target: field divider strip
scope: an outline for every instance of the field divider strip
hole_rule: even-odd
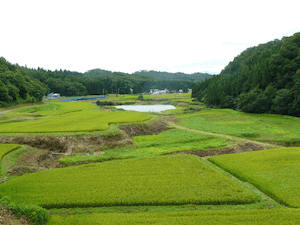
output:
[[[167,124],[171,127],[172,127],[183,130],[205,134],[228,139],[241,142],[250,143],[261,145],[263,145],[268,148],[281,148],[285,146],[282,146],[266,143],[256,141],[242,138],[230,136],[231,135],[222,134],[212,133],[204,131],[196,130],[180,126],[172,122],[167,122]]]
[[[266,194],[257,188],[257,187],[250,183],[242,180],[235,176],[229,172],[223,169],[217,165],[212,162],[211,163],[208,159],[208,157],[201,157],[202,160],[209,165],[214,168],[222,172],[222,174],[223,174],[241,184],[247,188],[251,190],[261,197],[262,200],[266,206],[266,208],[287,208],[286,206],[281,204],[273,198],[270,196]]]

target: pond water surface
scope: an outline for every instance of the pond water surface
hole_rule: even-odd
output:
[[[172,105],[118,105],[120,106],[115,106],[115,108],[127,110],[131,110],[141,112],[158,112],[158,113],[163,111],[172,109],[176,109],[176,107]]]

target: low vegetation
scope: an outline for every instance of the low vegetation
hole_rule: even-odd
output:
[[[175,225],[188,224],[192,225],[196,224],[211,225],[246,225],[250,224],[261,225],[267,225],[271,224],[276,225],[295,225],[299,224],[300,218],[300,209],[260,209],[258,210],[227,210],[195,211],[180,212],[152,213],[98,213],[89,214],[67,215],[53,215],[50,220],[49,225],[76,224],[80,225],[91,224],[120,224],[124,225],[141,224],[170,224]]]
[[[226,109],[208,109],[201,103],[192,101],[189,94],[172,94],[157,96],[143,95],[143,101],[138,101],[138,95],[113,95],[98,102],[92,99],[88,102],[52,102],[11,109],[7,112],[0,114],[0,132],[7,132],[10,128],[12,133],[1,133],[0,142],[19,144],[23,147],[4,155],[1,165],[1,179],[0,192],[4,195],[9,196],[17,207],[23,204],[46,208],[51,213],[49,224],[134,224],[138,223],[187,224],[203,223],[208,224],[274,224],[297,224],[299,217],[299,210],[285,209],[278,202],[287,206],[298,207],[298,158],[292,147],[289,156],[284,152],[290,148],[279,149],[276,156],[272,151],[256,157],[246,154],[246,159],[234,158],[245,154],[232,154],[222,161],[219,167],[205,159],[177,153],[195,154],[201,157],[211,155],[250,151],[265,149],[265,144],[251,141],[269,142],[289,146],[299,146],[299,119],[291,116],[248,114]],[[177,109],[160,113],[137,113],[117,110],[112,106],[121,104],[173,104]],[[200,130],[222,135],[201,134]],[[225,170],[242,180],[238,180],[223,170],[223,165]],[[221,134],[243,138],[243,140],[229,137]],[[268,208],[272,210],[262,210]]]
[[[190,151],[204,151],[208,149],[221,148],[229,144],[230,143],[228,139],[215,137],[211,136],[177,129],[173,129],[171,130],[165,131],[157,135],[147,135],[132,137],[134,146],[128,146],[121,148],[109,149],[104,151],[103,154],[97,155],[92,155],[87,157],[86,155],[78,154],[62,158],[59,160],[64,164],[75,164],[81,162],[105,161],[107,160],[132,158],[153,156],[169,154],[177,152]]]
[[[34,224],[44,224],[49,220],[49,216],[48,212],[44,209],[40,207],[34,206],[30,206],[22,204],[14,204],[16,203],[10,201],[9,197],[4,197],[1,193],[0,198],[0,210],[3,211],[7,211],[14,215],[17,219],[22,217],[20,216],[24,216],[27,218],[22,218],[23,223],[32,222],[30,223]],[[5,155],[21,147],[20,145],[14,144],[0,144],[0,159],[2,160]],[[7,214],[0,216],[0,222],[4,221],[6,222],[10,222],[10,220],[14,217],[6,218]],[[2,172],[2,161],[1,163],[1,174]]]
[[[192,204],[247,204],[259,201],[259,197],[253,192],[214,169],[197,157],[188,155],[175,155],[171,156],[166,156],[132,159],[77,166],[38,172],[24,175],[6,182],[0,186],[0,192],[11,197],[12,200],[18,203],[33,204],[48,208],[64,208],[108,206],[149,205],[169,205]]]
[[[47,223],[49,220],[50,216],[47,210],[37,206],[32,205],[16,204],[13,202],[11,202],[9,198],[4,196],[0,195],[0,207],[2,207],[2,210],[8,210],[14,214],[17,218],[21,218],[19,217],[24,216],[27,218],[22,222],[26,224],[27,224],[27,221],[31,224],[41,225]],[[0,223],[2,219],[2,217],[1,216],[0,219]]]
[[[233,136],[240,137],[265,142],[272,142],[287,146],[300,145],[300,118],[288,116],[265,114],[251,114],[239,112],[228,109],[214,109],[210,110],[206,110],[196,113],[179,115],[180,120],[179,125],[193,129],[220,134],[227,134]]]
[[[150,119],[151,115],[143,113],[123,111],[117,112],[110,112],[97,110],[91,103],[83,102],[74,102],[68,103],[58,104],[56,103],[58,107],[54,108],[52,107],[48,110],[43,111],[41,110],[39,111],[40,115],[48,114],[48,117],[40,119],[20,122],[16,123],[6,123],[1,125],[0,133],[43,133],[76,132],[87,132],[92,131],[107,130],[110,124],[117,123],[121,123],[138,122]],[[31,109],[27,109],[26,113],[30,112]],[[55,113],[51,114],[53,110],[54,112]]]
[[[12,151],[15,150],[21,146],[17,144],[0,144],[0,160],[7,154]]]
[[[273,197],[283,204],[293,207],[300,207],[300,176],[299,178],[300,170],[300,148],[291,147],[289,148],[283,148],[264,150],[263,151],[246,153],[229,155],[215,156],[209,158],[209,160],[234,175],[244,180],[253,184],[268,195]]]

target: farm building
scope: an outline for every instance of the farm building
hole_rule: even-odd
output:
[[[60,94],[58,93],[51,93],[47,95],[48,100],[49,99],[53,99],[60,98]]]
[[[167,89],[163,90],[154,89],[150,89],[150,94],[154,95],[158,95],[167,94],[169,91]]]

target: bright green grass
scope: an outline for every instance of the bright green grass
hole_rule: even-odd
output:
[[[0,144],[0,160],[7,154],[12,151],[15,150],[21,146],[22,145],[14,144]]]
[[[26,174],[0,185],[0,193],[9,196],[16,203],[34,204],[47,208],[94,207],[99,206],[155,205],[203,204],[244,204],[257,202],[260,198],[256,194],[207,164],[198,157],[189,155],[174,155],[170,156],[165,156],[146,158],[141,158],[106,162],[102,163],[76,166],[59,169],[48,170],[30,174]]]
[[[189,102],[191,102],[192,101],[191,96],[191,94],[187,93],[183,93],[181,94],[171,94],[157,95],[153,95],[147,94],[143,95],[144,100],[163,100],[161,99],[170,100],[183,100]],[[107,99],[106,97],[104,100],[116,100],[131,101],[138,100],[138,94],[128,95],[123,95],[109,94]]]
[[[173,104],[177,106],[178,104],[185,103],[192,103],[191,94],[185,93],[183,94],[175,94],[155,95],[151,95],[147,94],[143,95],[143,101],[138,100],[139,95],[133,94],[135,95],[120,95],[116,96],[115,94],[113,95],[108,95],[108,98],[99,101],[112,101],[116,104],[121,103],[129,103],[150,104],[158,104],[156,103],[163,104]]]
[[[12,111],[15,113],[33,113],[37,112],[52,111],[57,109],[56,104],[52,104],[54,103],[50,104],[47,104],[34,106],[26,107]]]
[[[3,178],[7,176],[10,169],[15,165],[18,160],[18,159],[23,153],[27,151],[25,148],[20,147],[10,152],[2,157],[2,159],[0,163],[0,177]],[[10,177],[12,177],[11,175]]]
[[[118,159],[131,158],[153,156],[158,155],[169,154],[175,152],[204,150],[216,148],[221,148],[225,146],[229,143],[229,140],[224,138],[215,137],[208,135],[192,132],[176,129],[165,131],[157,135],[150,135],[133,137],[135,147],[127,147],[123,149],[116,149],[106,150],[104,154],[101,155],[89,156],[90,157],[77,155],[65,157],[60,159],[60,162],[67,164],[72,164],[84,161],[102,161],[114,159]]]
[[[300,218],[300,210],[296,209],[266,209],[262,210],[227,210],[205,211],[176,212],[158,213],[99,213],[75,215],[55,215],[51,216],[49,224],[61,225],[66,224],[74,224],[83,225],[87,224],[91,225],[102,224],[127,225],[140,224],[173,224],[171,225],[180,224],[188,224],[195,225],[193,224],[214,225],[248,225],[252,224],[259,225],[294,225],[299,224]]]
[[[15,144],[0,144],[0,162],[1,160],[0,165],[0,177],[4,175],[6,172],[6,168],[3,167],[3,163],[2,159],[9,153],[15,150],[16,150],[21,147],[21,145]]]
[[[20,147],[22,145],[16,144],[0,144],[0,159],[5,155],[10,152]]]
[[[191,102],[192,101],[191,96],[191,94],[189,93],[184,93],[180,94],[172,94],[156,95],[145,95],[143,96],[145,100],[150,100],[148,99],[157,100],[163,99],[174,100],[182,100],[187,102]]]
[[[157,135],[153,135],[139,136],[133,137],[134,143],[137,148],[145,148],[157,146],[162,146],[166,145],[166,146],[179,144],[184,144],[187,146],[195,144],[195,148],[189,149],[187,150],[198,150],[197,145],[199,146],[200,145],[204,143],[202,142],[206,142],[213,139],[215,143],[219,141],[217,140],[227,140],[223,138],[216,138],[210,135],[207,135],[199,133],[191,132],[183,130],[176,129],[172,129],[161,133]],[[218,144],[217,147],[221,147]]]
[[[7,115],[12,116],[30,116],[34,117],[43,116],[49,116],[60,115],[68,113],[81,111],[85,110],[94,110],[97,108],[91,104],[86,102],[75,101],[73,102],[59,102],[49,103],[41,105],[26,107],[23,108],[10,111]]]
[[[210,157],[209,160],[229,172],[251,183],[263,191],[276,199],[282,203],[294,207],[300,207],[300,148],[282,148],[278,149],[273,149],[256,152],[251,152],[247,153],[223,155]]]
[[[18,122],[13,123],[1,124],[1,128],[0,133],[36,133],[71,132],[81,132],[92,131],[107,130],[109,125],[110,124],[123,123],[138,122],[147,120],[151,118],[150,114],[135,112],[124,111],[120,112],[116,112],[100,111],[94,106],[90,103],[86,102],[67,102],[63,103],[52,103],[57,105],[57,111],[53,108],[44,111],[48,116],[51,114],[57,116],[52,116],[45,118],[37,120]]]
[[[248,138],[260,141],[268,141],[273,142],[273,141],[284,144],[296,144],[300,144],[300,118],[288,116],[265,114],[249,114],[227,109],[220,109],[216,110],[205,110],[198,113],[177,116],[182,120],[177,124],[193,129],[222,134],[226,134],[234,136]]]

